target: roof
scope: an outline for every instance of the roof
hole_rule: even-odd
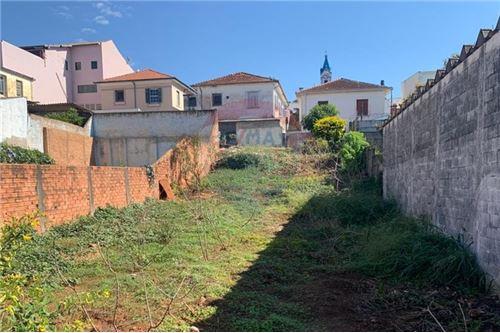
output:
[[[244,72],[237,72],[210,80],[200,82],[192,85],[195,87],[200,86],[206,86],[225,85],[236,84],[255,83],[275,82],[279,82],[278,80],[268,77],[260,76]]]
[[[362,90],[364,89],[371,90],[378,89],[376,90],[387,89],[391,89],[390,87],[358,81],[346,79],[347,78],[339,78],[339,79],[322,84],[309,88],[298,91],[297,94],[308,93],[316,93],[327,92],[333,90]]]
[[[116,82],[127,81],[137,81],[147,80],[170,79],[175,79],[175,77],[168,74],[161,73],[157,71],[150,69],[146,69],[139,71],[135,72],[118,76],[108,78],[97,82],[100,83]]]
[[[151,69],[143,69],[145,70],[138,71],[131,73],[113,77],[100,81],[95,82],[98,83],[112,83],[117,82],[138,81],[159,80],[163,80],[167,79],[175,80],[185,87],[187,89],[194,92],[193,88],[186,84],[181,81],[174,76],[156,71]]]
[[[106,41],[96,41],[90,42],[84,41],[86,42],[79,42],[63,44],[48,44],[32,45],[20,46],[20,48],[25,49],[39,49],[58,48],[64,48],[77,46],[98,45]]]

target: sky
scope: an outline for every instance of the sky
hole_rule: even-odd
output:
[[[385,84],[394,88],[393,97],[399,97],[401,82],[416,71],[439,69],[447,57],[460,52],[462,44],[474,44],[480,28],[494,28],[500,13],[500,1],[478,2],[399,2],[395,1],[379,2],[374,1],[364,2],[244,2],[228,1],[224,2],[116,1],[92,1],[20,2],[2,0],[0,4],[0,38],[16,45],[53,44],[80,41],[113,40],[135,70],[149,68],[173,75],[190,84],[241,71],[279,79],[290,101],[295,100],[295,92],[301,87],[309,87],[319,83],[319,70],[327,52],[333,76],[378,84],[383,79]]]

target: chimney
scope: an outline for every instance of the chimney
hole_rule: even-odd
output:
[[[381,80],[380,83],[381,86],[384,86],[385,84],[384,80]]]
[[[299,87],[299,91],[302,91],[304,88],[303,87]]]

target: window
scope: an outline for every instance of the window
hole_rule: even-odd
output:
[[[22,97],[23,95],[23,83],[22,81],[16,80],[16,96],[18,97]]]
[[[222,94],[220,93],[215,93],[213,94],[212,95],[212,106],[221,106],[222,104]]]
[[[7,84],[6,76],[2,75],[0,75],[0,94],[5,95],[6,95],[7,87],[6,88]]]
[[[93,93],[97,92],[97,86],[95,85],[78,85],[77,89],[78,91],[78,93]]]
[[[81,62],[75,62],[75,70],[81,70]]]
[[[367,116],[368,114],[368,99],[359,99],[357,100],[356,101],[356,108],[358,116]]]
[[[328,103],[328,101],[318,101],[318,105],[327,105]]]
[[[177,89],[176,91],[176,103],[178,104],[175,104],[179,107],[181,106],[180,93]]]
[[[98,62],[96,61],[91,61],[91,69],[97,69],[98,67]]]
[[[258,92],[254,91],[250,92],[247,92],[247,108],[258,108]]]
[[[196,107],[197,103],[196,97],[195,96],[192,96],[188,97],[188,107],[192,108]]]
[[[65,62],[64,67],[65,71],[68,71],[69,67],[68,61],[66,59]]]
[[[145,90],[146,96],[146,103],[149,104],[160,104],[162,100],[161,97],[161,88],[148,88]]]
[[[124,90],[116,90],[114,91],[115,97],[115,103],[121,103],[125,102],[124,94]]]

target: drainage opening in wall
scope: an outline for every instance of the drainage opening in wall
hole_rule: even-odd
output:
[[[170,183],[168,179],[162,179],[160,180],[159,181],[159,199],[162,200],[173,200],[175,197],[171,188]]]
[[[168,199],[167,194],[167,193],[161,184],[159,184],[159,199],[162,200],[166,200]]]

